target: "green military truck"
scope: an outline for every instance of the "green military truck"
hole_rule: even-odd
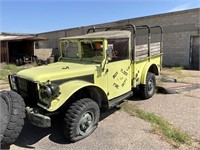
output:
[[[116,105],[125,99],[133,95],[133,88],[139,87],[140,92],[143,99],[148,99],[154,95],[156,82],[155,78],[160,72],[162,64],[162,26],[155,26],[149,27],[148,25],[136,26],[129,24],[128,25],[105,28],[89,28],[87,34],[79,36],[61,38],[60,43],[61,55],[58,62],[25,70],[21,71],[16,74],[9,75],[10,86],[12,90],[20,95],[24,100],[26,108],[26,115],[32,124],[41,127],[51,127],[51,115],[58,115],[63,118],[64,125],[63,126],[64,135],[70,142],[75,142],[89,136],[97,127],[100,115],[100,112],[104,111]],[[137,42],[137,33],[140,30],[144,30],[145,36],[147,43],[138,45]],[[157,42],[151,42],[151,30],[157,30],[156,34],[160,37]]]

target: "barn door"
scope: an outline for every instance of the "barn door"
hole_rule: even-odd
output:
[[[8,53],[8,43],[3,41],[1,43],[1,57],[0,62],[9,62]]]

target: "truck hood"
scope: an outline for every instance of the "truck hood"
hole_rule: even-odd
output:
[[[57,80],[69,78],[81,76],[94,74],[96,67],[96,65],[94,64],[82,64],[74,63],[60,62],[56,62],[58,63],[48,64],[50,65],[41,66],[24,70],[21,71],[17,73],[17,77],[18,76],[25,79],[37,82],[37,81],[42,82],[46,82],[47,80],[54,81],[52,80]]]

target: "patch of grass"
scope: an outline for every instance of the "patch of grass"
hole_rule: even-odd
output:
[[[179,147],[181,143],[182,144],[190,144],[191,142],[191,137],[185,132],[180,131],[179,129],[175,128],[167,121],[163,118],[163,117],[155,115],[154,113],[150,113],[145,111],[141,109],[140,109],[134,105],[127,103],[129,102],[125,102],[120,105],[120,106],[122,110],[130,114],[131,115],[135,116],[144,120],[150,123],[151,123],[154,128],[155,133],[159,134],[160,135],[166,139],[166,141],[173,145],[175,147]]]
[[[8,65],[5,65],[1,68],[0,73],[0,80],[8,81],[8,75],[12,73],[13,73],[13,74],[25,69],[27,68],[23,66],[21,66],[19,67],[15,65],[11,64],[6,64]]]
[[[184,70],[184,67],[179,66],[177,67],[163,67],[162,71],[163,69],[163,71],[172,72],[181,72],[179,71]]]
[[[198,75],[192,74],[192,73],[188,71],[189,72],[183,71],[184,69],[184,67],[172,67],[170,68],[163,68],[163,71],[161,73],[162,75],[168,78],[175,78],[179,81],[178,82],[184,83],[188,83],[189,82],[185,82],[184,79],[190,77],[198,77]]]
[[[7,70],[1,70],[0,73],[0,79],[6,81],[8,80],[7,77],[9,73]]]
[[[176,78],[183,78],[184,76],[181,71],[182,69],[183,71],[183,67],[173,67],[169,70],[172,70],[170,71],[174,73],[172,74],[178,77]]]
[[[196,98],[200,98],[200,97],[192,94],[183,94],[186,96]]]
[[[185,68],[180,66],[178,67],[172,67],[171,70],[176,71],[180,71],[184,69]]]

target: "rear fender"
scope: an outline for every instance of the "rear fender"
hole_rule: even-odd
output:
[[[152,63],[147,63],[144,68],[142,72],[140,83],[142,84],[146,84],[146,81],[147,73],[150,72],[154,73],[155,75],[159,75],[159,73],[160,73],[158,68],[159,68],[156,64]]]

